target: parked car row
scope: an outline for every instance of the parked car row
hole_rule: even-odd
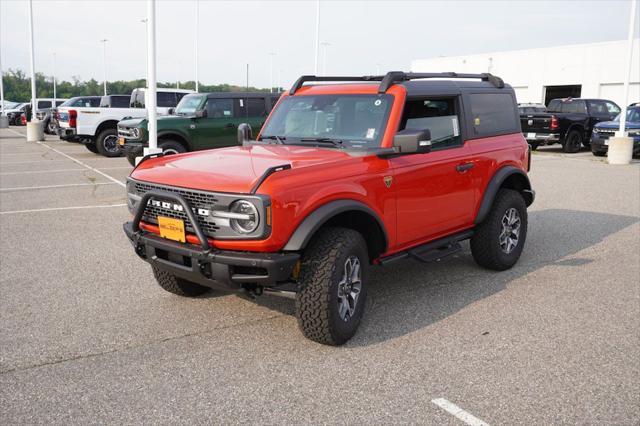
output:
[[[569,153],[579,152],[582,147],[589,147],[595,156],[605,156],[608,149],[608,140],[619,127],[621,109],[616,103],[609,100],[600,99],[565,98],[551,100],[547,108],[541,104],[519,104],[518,108],[520,116],[522,132],[534,151],[540,146],[558,143],[562,145],[563,151]],[[640,133],[636,130],[640,128],[640,118],[639,107],[633,104],[628,107],[627,128],[630,137],[634,137],[634,155],[640,154]]]

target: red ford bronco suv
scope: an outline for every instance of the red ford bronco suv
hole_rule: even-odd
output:
[[[277,104],[254,141],[248,124],[239,126],[238,136],[241,146],[167,156],[145,157],[131,174],[127,184],[129,208],[134,218],[123,226],[139,257],[150,263],[160,287],[182,296],[197,296],[210,288],[228,291],[244,289],[255,295],[265,292],[295,292],[298,324],[306,337],[325,344],[340,345],[353,336],[363,315],[370,269],[375,265],[386,266],[408,257],[429,263],[461,250],[460,241],[469,239],[473,257],[480,266],[498,271],[512,267],[521,255],[527,234],[527,208],[535,198],[527,175],[531,154],[522,134],[514,91],[499,78],[489,74],[424,73],[391,72],[383,76],[353,77],[301,77]],[[304,85],[308,82],[335,82],[331,84]]]

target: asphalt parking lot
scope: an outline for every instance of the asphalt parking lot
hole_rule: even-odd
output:
[[[166,423],[355,424],[373,423],[464,424],[444,407],[447,401],[465,411],[457,414],[471,424],[638,424],[640,412],[640,163],[614,167],[588,153],[563,155],[557,147],[542,148],[533,155],[531,179],[538,196],[529,213],[529,235],[522,258],[512,270],[498,273],[478,269],[467,248],[456,256],[427,266],[410,260],[373,274],[365,317],[357,335],[342,348],[325,347],[305,339],[297,329],[293,300],[266,295],[255,301],[235,295],[212,294],[189,300],[164,292],[155,283],[148,265],[136,258],[120,226],[128,219],[123,183],[131,169],[125,158],[108,159],[95,155],[83,147],[48,136],[45,144],[26,143],[23,127],[0,131],[0,293],[0,424]]]

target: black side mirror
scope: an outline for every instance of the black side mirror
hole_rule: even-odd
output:
[[[174,115],[175,111],[175,108],[169,108],[168,110],[168,114],[170,115]]]
[[[241,123],[238,127],[237,134],[237,139],[239,144],[242,145],[246,142],[250,141],[253,139],[251,126],[249,124],[245,123]]]
[[[427,153],[431,151],[431,135],[429,129],[420,130],[406,129],[396,133],[393,142],[393,146],[398,154],[406,154]]]
[[[206,109],[201,109],[203,110],[199,110],[195,111],[195,118],[204,118],[208,116],[208,113]]]

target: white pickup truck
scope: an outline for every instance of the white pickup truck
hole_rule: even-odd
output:
[[[83,143],[92,152],[101,154],[108,157],[114,157],[122,155],[117,140],[117,123],[124,118],[146,118],[146,88],[139,88],[132,91],[130,101],[130,108],[65,107],[59,107],[56,113],[56,117],[58,125],[57,134],[61,139],[71,142]],[[159,115],[167,115],[171,109],[175,107],[184,95],[194,92],[192,90],[157,88],[157,110]]]

